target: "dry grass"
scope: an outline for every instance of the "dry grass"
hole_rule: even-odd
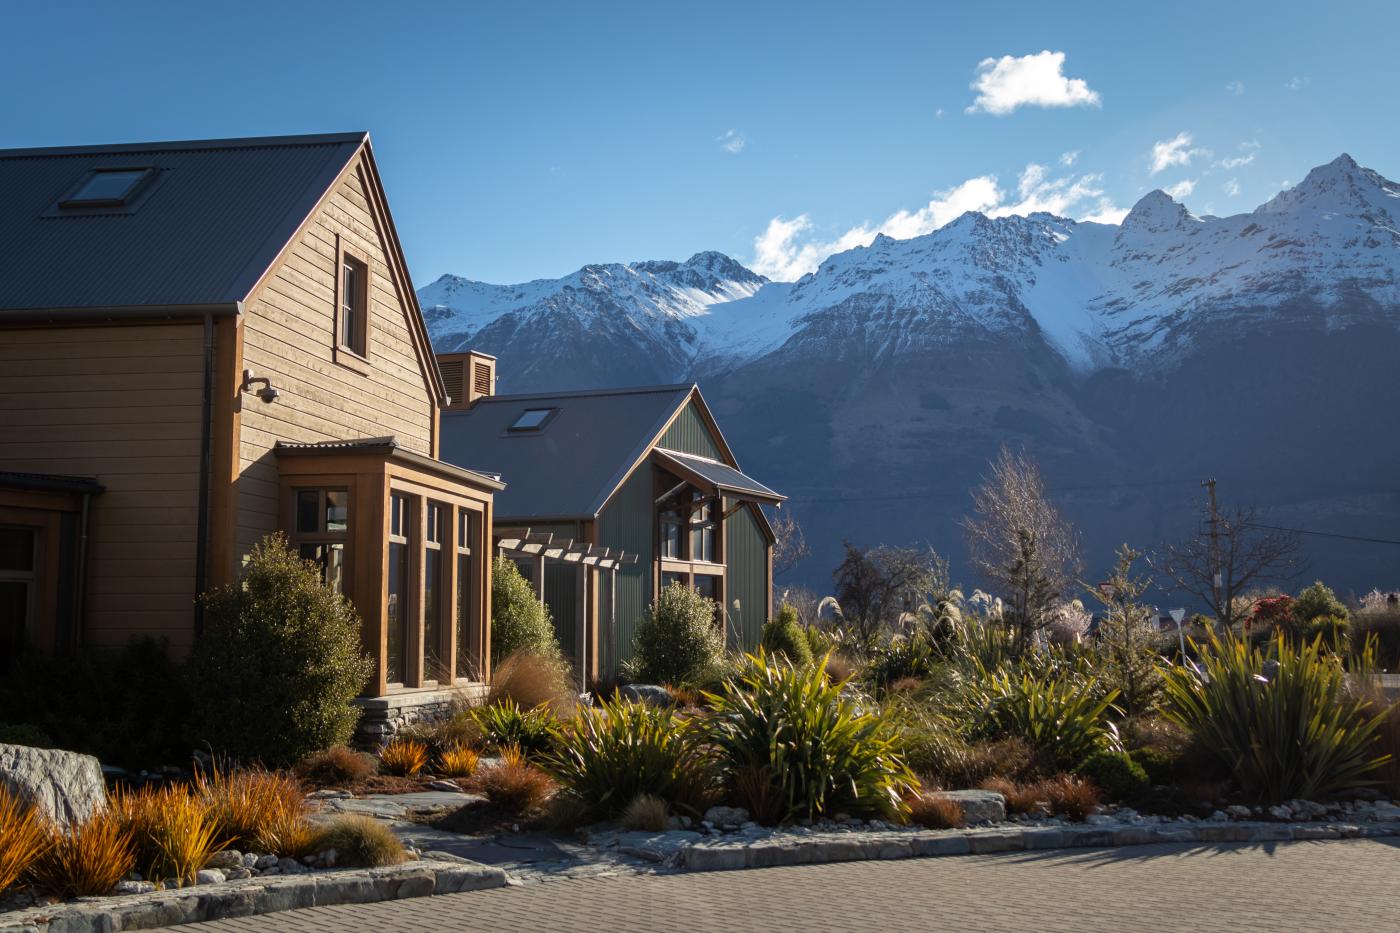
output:
[[[844,683],[852,678],[860,667],[854,659],[842,654],[832,653],[825,659],[825,673],[829,681],[837,684]]]
[[[415,776],[422,772],[429,762],[429,750],[426,744],[415,739],[396,738],[381,749],[379,754],[380,768],[388,774],[406,776]]]
[[[631,801],[621,814],[621,821],[624,827],[631,830],[658,832],[666,830],[670,816],[670,811],[666,801],[648,794],[640,794]]]
[[[568,665],[560,659],[518,651],[504,659],[492,672],[491,683],[485,705],[494,705],[506,699],[512,700],[522,709],[532,709],[546,704],[557,716],[567,717],[573,714],[578,704],[577,692],[570,682],[570,671]]]
[[[385,823],[370,816],[358,814],[339,815],[316,831],[315,848],[320,851],[335,849],[337,867],[377,867],[398,864],[406,859],[404,846]]]
[[[51,837],[45,820],[37,809],[10,792],[5,785],[0,784],[0,894],[12,886],[34,862],[44,854],[51,842]]]
[[[1093,783],[1069,774],[1060,774],[1041,782],[1046,797],[1055,813],[1063,815],[1077,821],[1083,821],[1102,804],[1101,792]]]
[[[171,880],[192,884],[198,871],[205,866],[212,855],[228,846],[229,840],[219,834],[217,824],[204,800],[182,785],[166,785],[158,789],[147,785],[136,791],[116,793],[113,798],[112,814],[134,842],[135,865],[148,880],[159,882]]]
[[[219,836],[227,840],[226,844],[240,849],[294,857],[305,854],[311,839],[307,821],[308,809],[303,788],[296,779],[283,773],[259,770],[221,772],[215,769],[211,774],[200,774],[197,780],[197,792],[207,808]]]
[[[116,814],[108,810],[100,810],[81,823],[70,827],[66,833],[54,828],[50,828],[50,839],[46,852],[28,869],[40,890],[63,899],[105,895],[113,889],[118,881],[136,866],[136,855],[131,834]]]
[[[732,778],[734,796],[739,805],[748,810],[754,821],[766,826],[776,825],[787,816],[787,802],[780,788],[779,782],[771,769],[763,765],[747,765],[735,769]]]
[[[439,757],[439,770],[441,774],[450,777],[471,777],[475,772],[479,763],[479,755],[475,750],[464,746],[452,746],[444,750]]]
[[[475,786],[494,805],[518,815],[523,815],[539,807],[554,792],[555,784],[547,774],[527,762],[517,749],[508,747],[502,750],[500,764],[479,770],[474,779]]]
[[[935,793],[921,793],[908,800],[910,822],[923,827],[939,829],[961,827],[964,823],[963,808],[956,801]]]
[[[301,779],[315,786],[324,786],[354,784],[367,778],[375,772],[377,765],[373,756],[340,745],[308,756],[296,765],[295,772]]]
[[[998,776],[985,779],[978,785],[980,789],[997,792],[1005,798],[1007,813],[1016,814],[1032,813],[1044,809],[1049,803],[1042,782],[1022,783]]]

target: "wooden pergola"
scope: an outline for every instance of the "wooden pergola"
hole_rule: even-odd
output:
[[[550,560],[576,567],[575,624],[574,654],[580,689],[586,689],[589,672],[598,669],[599,627],[598,574],[605,572],[612,574],[610,592],[616,593],[616,570],[624,564],[637,564],[638,555],[556,535],[551,532],[537,532],[527,527],[497,529],[494,534],[496,552],[520,563],[531,561],[536,569],[533,575],[537,598],[546,605],[545,568]],[[615,600],[610,598],[605,623],[609,637],[615,622]]]

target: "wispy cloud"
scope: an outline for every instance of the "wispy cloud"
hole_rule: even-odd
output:
[[[941,120],[944,115],[944,108],[939,107],[935,113],[936,118]]]
[[[1297,91],[1310,85],[1311,79],[1309,76],[1303,75],[1301,76],[1292,76],[1285,84],[1285,88],[1292,91]]]
[[[747,143],[746,139],[741,133],[734,129],[729,129],[715,140],[727,153],[736,154],[742,151],[745,147]]]
[[[1164,192],[1176,200],[1180,200],[1192,194],[1197,183],[1191,179],[1185,179],[1175,184],[1164,188]]]
[[[1181,132],[1174,139],[1155,142],[1152,149],[1150,174],[1154,175],[1174,166],[1188,166],[1193,158],[1200,156],[1210,156],[1208,149],[1192,147],[1193,138],[1189,132]]]
[[[1223,183],[1222,189],[1228,197],[1235,197],[1239,195],[1241,191],[1240,185],[1236,179],[1232,178]]]
[[[1080,154],[1080,150],[1074,150],[1063,153],[1059,158],[1059,165],[1066,167],[1073,166],[1077,160]]]
[[[1232,157],[1221,160],[1218,164],[1221,168],[1229,170],[1253,163],[1256,154],[1252,152],[1244,156]]]
[[[1231,94],[1237,96],[1243,95],[1246,87],[1242,81],[1236,80],[1228,82],[1225,86],[1226,91]]]
[[[816,269],[829,255],[870,244],[879,233],[901,240],[933,232],[968,211],[979,211],[995,217],[1044,211],[1058,215],[1105,223],[1120,223],[1127,210],[1117,207],[1101,188],[1102,176],[1094,174],[1053,178],[1047,166],[1032,162],[1019,174],[1014,192],[1001,189],[995,174],[973,177],[952,188],[936,192],[929,202],[918,209],[897,211],[878,224],[860,224],[831,239],[821,238],[807,213],[790,219],[775,216],[754,242],[753,270],[778,281],[793,281]]]
[[[1065,53],[1046,50],[1036,54],[985,59],[978,64],[975,78],[970,86],[978,95],[966,109],[967,113],[1009,114],[1023,106],[1056,107],[1101,106],[1101,96],[1089,87],[1084,79],[1066,77],[1063,71]]]

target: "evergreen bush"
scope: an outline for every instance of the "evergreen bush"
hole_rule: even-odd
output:
[[[1076,770],[1079,775],[1091,781],[1111,800],[1121,802],[1133,802],[1147,789],[1149,782],[1148,774],[1140,764],[1125,752],[1102,749],[1092,753],[1084,759]]]
[[[492,591],[491,657],[494,665],[517,653],[556,657],[560,656],[560,648],[549,611],[541,602],[535,589],[523,576],[514,562],[503,556],[498,556],[493,563]]]
[[[724,635],[715,622],[716,608],[713,601],[703,597],[695,590],[678,583],[672,583],[663,589],[648,611],[635,636],[631,672],[637,680],[652,684],[689,685],[705,679],[707,673],[721,664],[724,648]]]
[[[804,666],[812,664],[813,656],[806,634],[801,627],[795,607],[785,602],[780,608],[778,615],[766,623],[762,630],[761,643],[765,651],[771,654],[785,656],[793,665]]]

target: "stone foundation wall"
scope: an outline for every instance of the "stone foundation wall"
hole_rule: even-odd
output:
[[[383,746],[405,729],[420,724],[432,724],[446,720],[465,702],[475,705],[484,701],[487,690],[485,684],[474,683],[438,690],[425,690],[397,693],[382,697],[359,698],[353,703],[361,709],[361,716],[353,741],[356,747],[373,751]]]

